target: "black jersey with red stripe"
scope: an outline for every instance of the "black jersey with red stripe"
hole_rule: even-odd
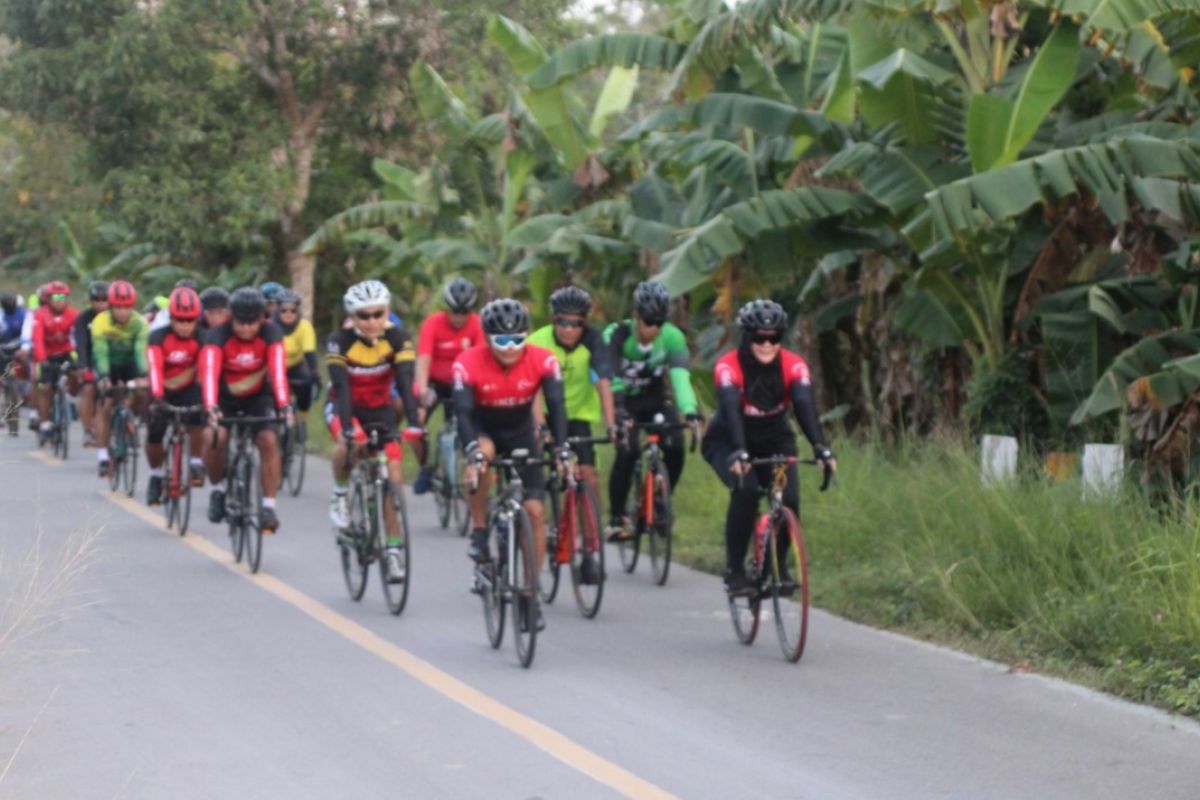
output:
[[[286,372],[286,365],[282,330],[274,323],[264,322],[256,336],[248,340],[241,339],[233,331],[232,321],[208,331],[202,351],[201,383],[206,406],[215,407],[221,396],[248,397],[263,391],[268,384],[273,391],[277,408],[283,408],[289,403],[290,395]]]
[[[202,342],[197,336],[184,338],[177,336],[169,326],[152,331],[149,336],[147,350],[148,372],[151,394],[159,400],[167,393],[176,393],[193,385],[198,380]]]
[[[331,334],[327,341],[325,361],[329,367],[345,367],[351,405],[356,408],[378,408],[391,404],[392,389],[397,380],[397,368],[402,365],[412,365],[415,359],[413,344],[402,328],[389,325],[380,338],[372,342],[358,334],[353,328],[341,329]],[[335,392],[330,399],[337,400],[338,396]]]

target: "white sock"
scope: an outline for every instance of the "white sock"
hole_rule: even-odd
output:
[[[40,430],[45,431],[51,430],[53,426],[52,422],[48,421],[40,422]]]
[[[346,495],[348,491],[348,487],[344,486],[337,486],[335,485],[332,491],[334,496],[340,497]]]
[[[272,497],[263,497],[262,500],[262,506],[265,508],[274,509],[276,506],[276,498]]]
[[[38,411],[31,409],[29,412],[29,419],[34,420],[38,420],[39,418]]]
[[[151,477],[162,477],[164,473],[162,466],[155,468],[150,468],[147,474]]]
[[[203,462],[201,458],[197,457],[190,457],[190,465],[193,467],[200,468],[203,466]]]
[[[107,448],[102,447],[97,449],[98,461],[102,462],[103,461],[109,460],[109,456]]]

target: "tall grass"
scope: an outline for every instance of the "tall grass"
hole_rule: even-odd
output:
[[[839,480],[833,491],[818,495],[812,475],[804,481],[802,512],[812,563],[814,603],[837,614],[971,649],[984,655],[1075,678],[1110,691],[1191,715],[1200,714],[1200,507],[1188,503],[1171,508],[1152,507],[1135,489],[1113,498],[1084,498],[1079,480],[1055,482],[1029,471],[1008,485],[985,486],[980,479],[977,451],[961,442],[949,439],[906,444],[894,450],[840,443]],[[723,512],[728,497],[705,464],[691,463],[679,490],[677,529],[683,557],[708,568],[720,567]]]

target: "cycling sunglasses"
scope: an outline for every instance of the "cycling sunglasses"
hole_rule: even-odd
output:
[[[526,339],[526,334],[497,334],[489,337],[490,342],[493,347],[504,350],[514,350],[524,346]]]
[[[571,319],[560,317],[554,317],[554,325],[570,329],[581,329],[585,326],[585,322],[582,320]]]
[[[373,320],[377,320],[386,316],[387,312],[382,310],[370,313],[366,312],[355,312],[355,317],[360,320],[364,321]]]
[[[278,313],[283,314],[299,314],[299,309],[295,307],[281,306],[278,309]]]
[[[68,298],[67,294],[58,293],[50,296],[50,301],[59,301],[66,302]]]
[[[783,337],[781,333],[776,332],[770,333],[756,333],[751,336],[752,343],[757,344],[768,344],[777,345],[781,344]]]
[[[655,318],[651,319],[645,318],[641,318],[641,323],[647,327],[655,328],[664,326],[665,318]]]

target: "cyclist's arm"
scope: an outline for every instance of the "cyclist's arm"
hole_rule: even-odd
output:
[[[814,450],[824,449],[825,445],[811,384],[794,381],[791,385],[790,391],[792,407],[798,424]]]
[[[207,409],[212,409],[218,407],[219,388],[222,365],[222,348],[215,344],[207,344],[202,349],[200,355],[201,372],[200,379],[204,404]]]
[[[731,441],[737,451],[746,451],[746,442],[742,409],[743,389],[738,372],[722,358],[718,362],[714,369],[714,382],[717,389],[717,400],[719,408],[719,416],[726,422]]]
[[[618,323],[613,323],[606,328],[603,334],[604,350],[613,369],[613,375],[611,383],[611,388],[613,397],[614,409],[623,410],[625,403],[625,386],[617,367],[622,363],[621,347],[620,338],[616,334]]]
[[[402,329],[393,327],[390,334],[393,339],[393,348],[396,354],[394,363],[395,383],[396,389],[403,401],[405,410],[405,416],[409,425],[413,427],[419,427],[417,396],[414,391],[414,368],[415,356],[411,340]]]
[[[613,425],[615,420],[615,407],[613,389],[614,370],[610,349],[599,332],[589,326],[585,331],[582,344],[588,348],[590,372],[594,375],[595,385],[601,401],[602,411],[606,425]]]
[[[149,325],[144,319],[142,319],[135,334],[133,346],[136,371],[138,375],[144,375],[148,373],[147,353],[147,349],[150,330]]]
[[[92,353],[97,377],[107,377],[110,372],[110,364],[109,341],[104,332],[102,317],[98,316],[93,322],[91,327],[92,337]]]
[[[478,433],[474,419],[475,407],[474,391],[471,385],[460,372],[459,365],[455,364],[455,380],[453,394],[453,402],[460,440],[463,444],[464,448],[477,440]]]
[[[349,375],[345,359],[340,357],[327,356],[326,362],[329,377],[335,399],[335,406],[334,410],[341,422],[342,432],[353,431],[351,391],[349,381]]]
[[[35,315],[32,330],[33,356],[34,363],[39,363],[45,360],[46,354],[44,328],[36,314]]]
[[[286,352],[282,340],[268,341],[267,350],[267,361],[277,409],[283,409],[290,404],[290,386],[287,379]]]
[[[428,391],[430,370],[434,348],[433,321],[435,316],[430,316],[424,320],[420,327],[415,349],[416,355],[414,384],[413,391],[419,399]]]
[[[298,337],[300,349],[306,358],[311,354],[315,360],[316,351],[316,339],[315,330],[309,320],[305,319],[301,319],[299,323]]]
[[[676,404],[685,415],[695,415],[698,410],[698,403],[691,383],[690,356],[682,332],[673,327],[663,333],[668,335],[667,347],[669,375]]]
[[[74,328],[75,347],[79,362],[79,366],[85,369],[90,368],[91,364],[89,323],[82,313],[77,317]]]
[[[146,358],[148,366],[147,372],[148,376],[151,396],[158,401],[164,397],[164,359],[162,347],[158,342],[151,342],[146,349]]]
[[[553,354],[547,353],[547,361],[544,365],[544,370],[541,382],[541,391],[545,398],[547,415],[551,432],[556,445],[564,445],[567,440],[567,415],[565,401],[565,392],[560,369],[557,359]]]

